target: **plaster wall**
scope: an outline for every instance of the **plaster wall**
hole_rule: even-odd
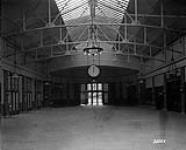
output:
[[[65,56],[59,57],[52,60],[51,61],[50,65],[49,63],[50,72],[52,72],[64,69],[75,67],[88,66],[92,64],[93,64],[93,58],[85,56],[86,55],[80,54],[79,55]],[[102,66],[106,66],[117,67],[126,68],[135,70],[139,70],[140,69],[140,65],[138,59],[136,58],[131,58],[130,62],[127,61],[127,57],[123,56],[116,56],[112,54],[107,53],[103,53],[100,57],[100,59],[99,60],[98,56],[94,58],[94,64]]]

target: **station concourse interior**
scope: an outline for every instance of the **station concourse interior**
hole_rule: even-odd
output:
[[[0,150],[186,150],[186,145],[186,18],[186,2],[181,0],[64,0],[0,0],[0,7]]]

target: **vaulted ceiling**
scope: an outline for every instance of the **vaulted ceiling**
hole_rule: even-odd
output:
[[[97,41],[106,52],[112,52],[116,55],[122,55],[136,58],[143,61],[152,60],[164,62],[164,59],[154,59],[156,55],[164,50],[170,51],[169,44],[185,34],[186,29],[185,25],[186,21],[186,4],[184,0],[177,1],[171,0],[100,0],[31,0],[27,1],[21,0],[3,0],[3,29],[2,34],[4,39],[7,40],[9,48],[16,48],[18,53],[25,54],[31,61],[44,61],[54,59],[59,56],[70,55],[78,55],[83,52],[83,48],[86,47],[90,37],[90,26],[95,25]],[[182,55],[181,49],[174,49],[174,53]],[[14,54],[12,51],[3,54],[7,57]]]

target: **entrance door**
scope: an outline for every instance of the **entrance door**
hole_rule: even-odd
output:
[[[98,106],[102,106],[103,104],[103,84],[101,83],[88,83],[87,85],[88,101],[88,105]]]

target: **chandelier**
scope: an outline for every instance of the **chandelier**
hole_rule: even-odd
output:
[[[98,0],[89,0],[90,14],[91,24],[88,31],[88,40],[87,47],[83,49],[84,55],[94,56],[99,55],[102,53],[103,49],[103,48],[100,47],[100,43],[96,40],[98,40],[98,32],[97,27],[94,23],[96,13],[97,1]]]
[[[84,49],[84,53],[85,55],[89,55],[90,57],[90,55],[94,56],[99,55],[102,53],[103,49],[99,47],[93,46],[92,47],[88,47]]]
[[[88,40],[87,47],[83,49],[84,55],[94,56],[99,55],[102,53],[103,49],[103,48],[100,47],[100,44],[97,40],[97,38],[96,29],[94,25],[92,25],[89,30],[89,36]]]
[[[95,82],[95,79],[99,77],[101,72],[100,65],[100,56],[103,50],[104,49],[100,47],[100,42],[98,42],[98,31],[97,27],[94,23],[95,16],[96,12],[96,10],[97,4],[96,6],[97,1],[95,0],[90,0],[89,2],[90,10],[91,24],[88,30],[88,40],[86,48],[83,49],[84,55],[89,56],[91,56],[93,60],[92,64],[89,67],[88,62],[88,56],[87,59],[87,66],[88,64],[87,72],[89,76],[90,78],[91,76],[92,81]],[[97,56],[98,54],[98,64],[95,63],[95,56]]]
[[[98,56],[99,60],[98,58],[99,64],[100,64],[100,56],[103,50],[103,48],[101,48],[99,43],[97,42],[97,38],[96,29],[94,25],[92,25],[89,30],[89,37],[87,45],[87,47],[83,49],[84,53],[84,55],[91,56],[93,58],[93,62],[92,63],[88,68],[88,73],[89,77],[91,77],[93,82],[94,80],[95,82],[95,78],[99,77],[101,71],[99,66],[95,64],[95,60],[94,57],[98,55],[99,57]]]

